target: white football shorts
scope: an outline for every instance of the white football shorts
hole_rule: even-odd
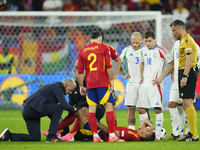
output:
[[[137,107],[144,108],[157,107],[161,107],[162,109],[162,90],[160,85],[154,85],[156,86],[150,85],[141,85],[139,91],[139,97],[137,101]]]
[[[169,102],[178,102],[176,103],[181,104],[182,103],[182,99],[179,97],[179,92],[177,88],[173,88],[173,86],[170,91]]]
[[[126,88],[125,101],[124,105],[131,106],[136,106],[137,101],[138,97],[139,90],[140,86],[140,84],[136,84],[132,82],[128,82]]]

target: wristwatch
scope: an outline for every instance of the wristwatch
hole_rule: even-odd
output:
[[[187,77],[188,79],[189,75],[187,75],[183,74],[182,77]]]

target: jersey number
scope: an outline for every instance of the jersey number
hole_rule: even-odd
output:
[[[139,62],[139,57],[135,57],[136,61],[135,64],[138,64]]]
[[[151,65],[152,61],[151,62],[151,58],[147,58],[147,64],[150,65]]]
[[[93,61],[89,64],[90,71],[96,71],[97,69],[97,67],[93,67],[93,65],[96,61],[97,60],[97,56],[93,53],[89,54],[87,58],[89,59],[87,60],[91,60],[91,57],[93,57]]]

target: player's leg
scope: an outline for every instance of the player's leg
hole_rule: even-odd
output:
[[[98,88],[96,89],[89,89],[87,90],[87,94],[86,99],[89,106],[88,122],[93,135],[93,142],[103,142],[103,139],[102,141],[97,133],[97,130],[96,115],[97,104],[99,99],[98,94],[99,91],[101,92],[101,90],[98,91],[97,90],[97,89],[101,89],[102,88]]]
[[[180,141],[199,141],[199,138],[197,134],[197,118],[196,111],[193,104],[193,100],[195,96],[196,85],[197,77],[197,73],[192,67],[189,73],[189,77],[187,79],[187,86],[186,86],[182,88],[180,86],[180,82],[182,78],[183,72],[185,70],[179,70],[179,92],[181,99],[182,97],[183,103],[183,107],[186,111],[186,113],[188,117],[188,121],[190,129],[190,131],[186,137],[182,136],[184,137],[177,140]]]
[[[109,88],[102,88],[100,89],[99,87],[98,92],[98,96],[100,100],[100,104],[104,104],[106,111],[106,121],[108,126],[109,134],[109,142],[124,142],[124,140],[119,139],[115,134],[115,130],[114,132],[115,126],[115,116],[113,103],[115,103],[115,99],[114,94],[109,92]]]
[[[189,130],[190,132],[190,127],[189,126],[187,114],[186,114],[184,110],[184,116],[185,116],[184,120],[185,124],[185,130],[184,135],[188,135]],[[193,98],[193,103],[197,102],[196,101],[196,94],[194,100]],[[181,104],[182,107],[179,107],[183,109],[183,107]]]
[[[162,95],[161,86],[158,84],[159,85],[151,86],[152,87],[147,89],[147,94],[149,98],[150,102],[150,106],[154,108],[156,116],[156,128],[155,132],[156,138],[155,140],[160,140],[161,130],[163,124],[163,120],[162,105]]]
[[[147,110],[145,109],[150,108],[150,105],[149,100],[146,93],[146,87],[142,85],[141,85],[139,89],[139,97],[137,102],[138,112],[139,112],[140,124],[147,118],[148,118]]]
[[[178,124],[179,128],[179,133],[180,137],[183,136],[184,128],[184,123],[186,128],[187,128],[187,124],[189,127],[188,123],[185,123],[186,115],[185,114],[185,110],[183,108],[182,104],[182,100],[181,98],[181,103],[178,103],[177,110],[178,110],[179,118],[178,122],[179,126]]]
[[[178,91],[175,87],[174,89],[172,84],[172,87],[170,91],[170,96],[168,106],[171,118],[172,132],[168,137],[164,138],[164,140],[175,140],[179,138],[179,116],[177,107],[178,103],[178,100],[179,98],[180,100]]]
[[[129,124],[128,128],[135,130],[136,117],[135,116],[136,106],[128,106],[128,116],[127,118],[128,122],[128,126]]]
[[[72,128],[69,133],[64,136],[61,137],[61,140],[66,141],[74,141],[75,139],[74,137],[81,127],[82,130],[84,126],[88,121],[88,112],[83,110],[85,108],[80,108],[82,109],[79,109],[76,113],[77,118]]]
[[[150,113],[150,108],[148,108],[146,109],[147,113],[148,119],[151,120]]]
[[[125,105],[129,106],[128,107],[128,114],[127,118],[129,127],[128,125],[128,127],[134,130],[135,130],[136,116],[135,118],[136,104],[138,96],[139,86],[141,85],[136,85],[130,82],[128,82],[126,89]]]
[[[163,123],[163,117],[162,108],[160,107],[154,107],[154,108],[156,115],[156,129],[155,133],[156,137],[155,140],[160,140],[161,131]]]
[[[57,131],[62,133],[63,129],[68,126],[72,124],[75,120],[76,119],[76,115],[72,113],[69,113],[63,120],[59,125],[58,129],[59,130]]]
[[[187,114],[185,112],[185,131],[184,135],[188,135],[188,132],[190,132],[190,127],[189,126]]]

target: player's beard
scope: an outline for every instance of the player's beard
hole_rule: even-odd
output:
[[[140,43],[137,48],[138,49],[140,49],[141,45]]]
[[[140,43],[137,47],[133,47],[135,46],[132,47],[136,50],[140,49],[141,45]]]

